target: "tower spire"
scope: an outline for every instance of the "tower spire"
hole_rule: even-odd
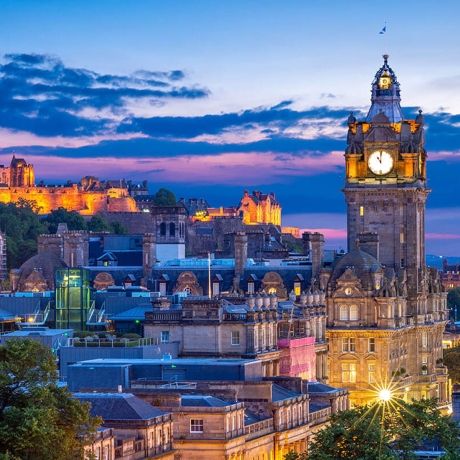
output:
[[[372,83],[371,107],[367,116],[367,121],[370,122],[378,113],[384,113],[391,123],[399,122],[403,120],[403,116],[400,104],[400,87],[396,75],[392,69],[388,64],[389,54],[383,54],[384,63],[377,72]]]

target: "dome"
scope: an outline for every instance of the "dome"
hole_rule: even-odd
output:
[[[18,290],[21,291],[26,290],[26,282],[32,274],[32,278],[37,277],[32,273],[39,272],[43,278],[47,281],[48,289],[54,289],[54,273],[57,268],[65,268],[66,264],[62,260],[54,251],[43,251],[38,254],[30,258],[22,264],[19,270]]]
[[[383,112],[391,123],[401,122],[404,119],[400,105],[400,87],[395,73],[388,64],[388,55],[384,55],[384,64],[377,72],[372,83],[372,92],[371,101],[372,103],[366,119],[369,122],[373,121],[374,117],[381,112]]]
[[[333,268],[331,279],[332,282],[334,282],[343,275],[347,268],[352,268],[357,277],[361,280],[362,286],[365,288],[373,285],[372,274],[382,269],[382,266],[376,258],[366,252],[357,248],[342,256],[339,260],[337,260]]]

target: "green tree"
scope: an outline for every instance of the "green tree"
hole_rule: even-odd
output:
[[[90,231],[95,232],[109,232],[111,231],[111,227],[105,219],[98,215],[93,215],[87,225],[87,229]]]
[[[69,211],[61,207],[53,211],[45,217],[43,218],[43,222],[47,224],[49,233],[56,233],[59,223],[66,223],[69,230],[87,230],[87,226],[84,219],[78,212],[74,211]]]
[[[164,188],[160,188],[155,194],[153,198],[153,203],[158,206],[172,206],[176,204],[177,203],[176,198],[173,192],[169,190]]]
[[[34,210],[33,202],[27,202],[24,200],[18,204],[0,204],[0,229],[6,234],[7,240],[7,256],[8,268],[18,268],[26,260],[35,254],[37,249],[37,239],[38,235],[47,231],[47,226],[43,224]]]
[[[72,397],[68,390],[57,385],[57,374],[55,362],[52,354],[48,348],[33,340],[10,340],[0,347],[0,459],[47,460],[82,459],[84,444],[95,432],[101,420],[90,416],[89,406]]]
[[[454,384],[460,383],[460,347],[454,347],[456,348],[444,349],[443,352],[443,364],[448,368],[449,372],[449,376]]]
[[[318,433],[308,452],[308,460],[337,460],[341,459],[354,460],[373,460],[410,459],[414,458],[413,451],[425,441],[438,442],[445,453],[443,459],[448,460],[458,459],[460,454],[460,430],[450,417],[442,415],[438,409],[436,400],[424,400],[407,403],[401,400],[394,400],[387,403],[377,403],[372,406],[362,406],[349,410],[334,414],[329,425]],[[307,460],[306,453],[298,454],[290,453],[289,460]]]

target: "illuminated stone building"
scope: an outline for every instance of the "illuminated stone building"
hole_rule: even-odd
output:
[[[52,186],[36,185],[34,167],[23,159],[13,156],[10,167],[0,166],[0,203],[14,203],[22,199],[35,202],[38,208],[39,213],[46,214],[61,207],[71,211],[76,211],[84,215],[91,215],[104,211],[118,212],[127,211],[132,212],[137,210],[136,202],[131,196],[129,186],[122,181],[100,181],[96,178],[90,176],[83,178],[79,184],[73,184],[62,186]]]
[[[247,191],[245,191],[238,208],[238,212],[243,218],[243,222],[248,225],[261,223],[281,226],[281,213],[282,209],[274,194],[274,193],[265,194],[259,191],[255,191],[251,194]]]
[[[442,364],[442,337],[447,318],[446,299],[437,270],[427,268],[425,264],[425,203],[429,193],[426,181],[426,152],[424,146],[424,124],[421,112],[413,119],[405,119],[400,106],[400,88],[395,74],[388,64],[388,56],[384,56],[383,66],[379,69],[372,84],[372,105],[365,120],[358,122],[352,113],[348,120],[349,129],[345,156],[346,168],[346,181],[344,190],[347,206],[348,238],[348,253],[339,259],[331,270],[322,270],[320,274],[321,285],[327,290],[329,357],[329,384],[344,385],[350,390],[351,401],[356,404],[365,403],[376,397],[375,389],[392,381],[405,398],[438,397],[442,405],[448,402],[450,393],[447,370]]]
[[[245,191],[237,207],[210,207],[206,200],[193,198],[186,200],[182,199],[180,200],[188,210],[192,221],[208,222],[218,218],[242,218],[243,223],[247,225],[266,224],[281,226],[281,221],[282,209],[280,204],[277,200],[274,193],[264,193],[260,191],[254,191],[251,193]]]

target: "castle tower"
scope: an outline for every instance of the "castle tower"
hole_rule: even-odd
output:
[[[365,120],[359,121],[351,114],[347,121],[349,128],[345,155],[346,177],[344,191],[347,207],[348,253],[336,262],[328,283],[328,323],[330,384],[348,386],[353,403],[366,403],[375,397],[375,386],[393,380],[403,389],[405,398],[437,397],[443,403],[447,403],[450,397],[446,370],[442,365],[442,336],[447,316],[446,296],[435,273],[425,266],[425,206],[429,191],[426,181],[426,152],[424,146],[424,124],[421,112],[413,119],[404,118],[400,103],[400,86],[385,54],[383,64],[377,72],[372,83],[371,107]]]
[[[176,205],[172,206],[151,206],[150,211],[154,217],[156,230],[156,259],[160,262],[165,262],[174,259],[181,259],[185,258],[185,234],[187,213],[184,205]]]

